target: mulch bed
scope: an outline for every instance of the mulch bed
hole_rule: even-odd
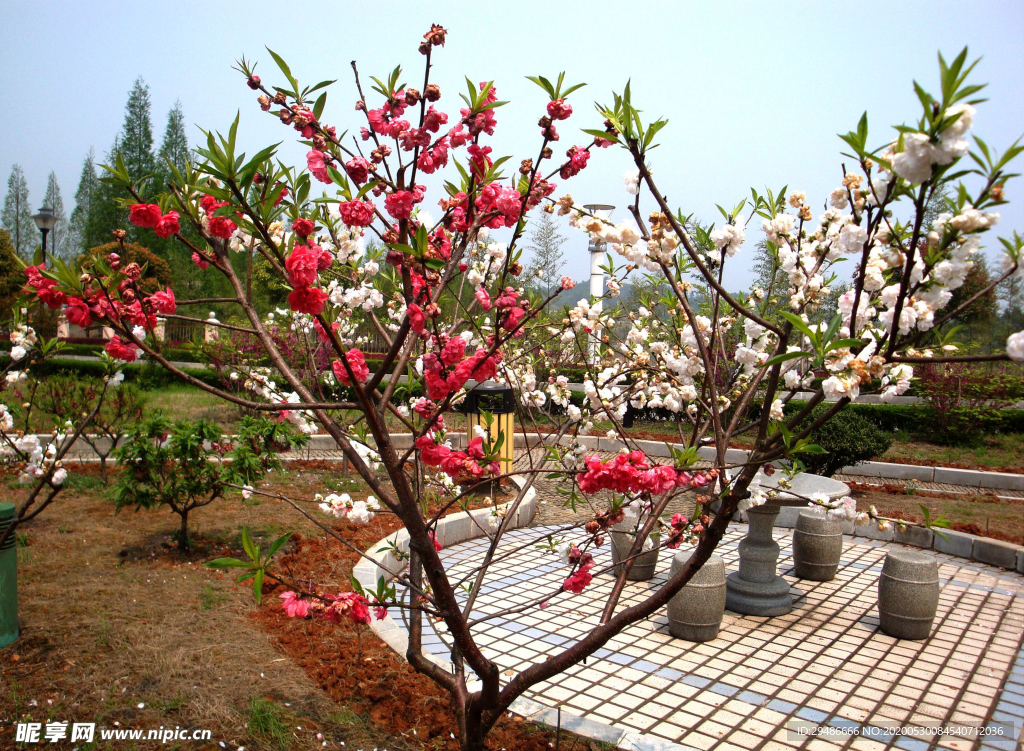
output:
[[[457,722],[449,706],[449,695],[426,676],[420,675],[365,627],[349,623],[337,625],[321,621],[287,618],[277,600],[285,588],[277,584],[264,585],[264,605],[249,616],[263,629],[274,636],[276,644],[318,684],[332,700],[349,706],[355,712],[369,717],[387,733],[399,734],[432,750],[457,751]],[[295,536],[290,543],[290,551],[280,559],[281,568],[298,580],[311,580],[332,591],[351,591],[350,573],[360,556],[331,538]],[[513,751],[543,751],[554,747],[555,734],[506,715],[488,736],[489,748]],[[376,542],[401,528],[401,524],[391,515],[380,515],[369,524],[360,527],[341,520],[336,526],[337,533],[362,551]],[[569,751],[574,747],[585,748],[581,739],[562,736],[563,748]]]

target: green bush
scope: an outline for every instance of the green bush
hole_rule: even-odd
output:
[[[160,414],[136,426],[113,455],[122,468],[113,492],[116,513],[131,505],[137,510],[166,506],[181,519],[177,539],[179,550],[189,551],[188,517],[192,510],[209,504],[225,495],[232,486],[253,485],[268,473],[281,467],[278,453],[301,448],[308,438],[296,432],[290,425],[264,417],[244,417],[233,441],[226,441],[222,436],[220,427],[208,420],[173,422]]]
[[[848,408],[841,411],[822,426],[811,433],[809,437],[811,441],[825,449],[827,454],[801,454],[800,457],[809,472],[830,477],[845,467],[873,459],[885,453],[894,441],[892,435],[880,429],[862,416]],[[800,427],[805,427],[811,424],[829,409],[831,405],[818,405]]]
[[[85,377],[102,378],[105,373],[101,361],[77,360],[54,358],[34,365],[30,369],[33,375],[42,378],[57,375],[75,375]],[[159,365],[151,362],[140,364],[126,364],[121,368],[126,382],[135,384],[144,389],[155,389],[183,383],[179,378]],[[183,368],[183,372],[208,384],[219,387],[223,385],[223,379],[214,371],[209,369]],[[0,353],[0,368],[7,363],[9,355]]]
[[[847,406],[845,411],[857,414],[884,431],[889,432],[905,431],[912,433],[930,434],[934,429],[934,410],[926,405],[866,404],[855,404]],[[998,417],[988,427],[989,431],[995,433],[1024,433],[1024,410],[1014,409],[1004,409],[998,411]],[[806,402],[793,400],[788,404],[785,411],[788,416],[796,414],[806,406]]]

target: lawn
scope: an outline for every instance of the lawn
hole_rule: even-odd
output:
[[[20,639],[0,652],[0,748],[13,748],[13,722],[84,721],[124,728],[191,727],[211,730],[214,744],[202,747],[278,751],[327,748],[454,751],[454,726],[446,695],[407,665],[365,627],[285,618],[277,598],[280,589],[265,584],[262,605],[256,606],[250,584],[235,584],[233,573],[204,569],[202,562],[218,556],[241,556],[240,529],[246,525],[263,548],[286,530],[298,533],[282,552],[284,570],[336,590],[350,590],[350,573],[357,555],[321,533],[283,502],[255,496],[244,502],[238,494],[193,512],[194,552],[185,557],[172,546],[177,517],[163,510],[114,513],[109,494],[93,471],[72,468],[65,495],[18,536]],[[360,499],[367,493],[362,481],[341,475],[336,464],[295,463],[260,486],[310,503],[315,492],[345,491]],[[503,720],[494,734],[497,748],[544,751],[555,735],[520,721]],[[334,529],[361,550],[399,527],[393,517],[383,514],[362,527],[331,519]],[[565,751],[589,751],[590,745],[563,732],[560,747]],[[14,487],[15,477],[0,479]]]

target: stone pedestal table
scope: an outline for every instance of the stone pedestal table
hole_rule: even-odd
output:
[[[739,570],[728,575],[726,609],[738,613],[757,616],[780,616],[792,611],[793,603],[789,583],[777,573],[777,561],[781,550],[771,535],[775,520],[783,506],[804,506],[808,503],[800,496],[808,497],[815,493],[825,493],[833,501],[849,493],[849,487],[844,483],[830,478],[804,473],[795,478],[790,492],[783,492],[764,505],[746,510],[749,526],[747,536],[738,544]],[[780,473],[762,479],[762,488],[775,487]]]

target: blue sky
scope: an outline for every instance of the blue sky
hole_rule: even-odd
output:
[[[48,173],[56,170],[69,213],[83,158],[91,146],[102,158],[120,128],[125,100],[135,78],[141,74],[151,88],[156,139],[161,137],[167,110],[181,98],[193,142],[202,128],[225,129],[240,108],[242,142],[251,150],[291,135],[259,110],[232,63],[242,55],[260,61],[258,71],[268,83],[280,80],[263,44],[284,55],[301,83],[335,78],[324,119],[342,128],[357,125],[349,61],[357,59],[364,77],[404,65],[410,85],[420,86],[423,62],[415,46],[432,21],[449,28],[448,44],[435,58],[434,80],[443,88],[442,110],[455,112],[464,77],[495,81],[500,98],[512,101],[499,112],[499,128],[491,143],[497,154],[511,154],[516,161],[535,154],[545,95],[523,76],[567,71],[567,80],[589,84],[571,97],[576,115],[560,128],[562,149],[585,139],[579,128],[600,126],[591,103],[606,100],[632,78],[635,103],[648,114],[670,119],[652,159],[655,177],[671,202],[709,222],[717,219],[716,203],[732,206],[755,186],[789,187],[806,191],[813,207],[819,207],[841,178],[841,143],[835,134],[851,129],[867,109],[875,145],[891,137],[891,125],[916,119],[919,108],[910,80],[937,91],[937,50],[952,58],[965,44],[982,57],[976,80],[990,82],[973,131],[995,147],[1004,148],[1024,132],[1024,2],[979,2],[756,2],[572,3],[536,2],[459,4],[394,2],[297,4],[277,2],[94,2],[7,2],[0,5],[0,83],[6,95],[5,115],[0,118],[0,177],[4,184],[14,161],[27,171],[33,203],[41,203]],[[623,152],[598,152],[583,173],[565,186],[578,201],[626,205],[621,175],[630,166]],[[1024,232],[1024,190],[1012,182],[998,233]],[[587,274],[586,237],[567,229],[567,271],[580,279]],[[759,230],[751,233],[729,276],[730,286],[742,286]],[[287,160],[302,163],[303,148],[288,144],[282,153]]]

